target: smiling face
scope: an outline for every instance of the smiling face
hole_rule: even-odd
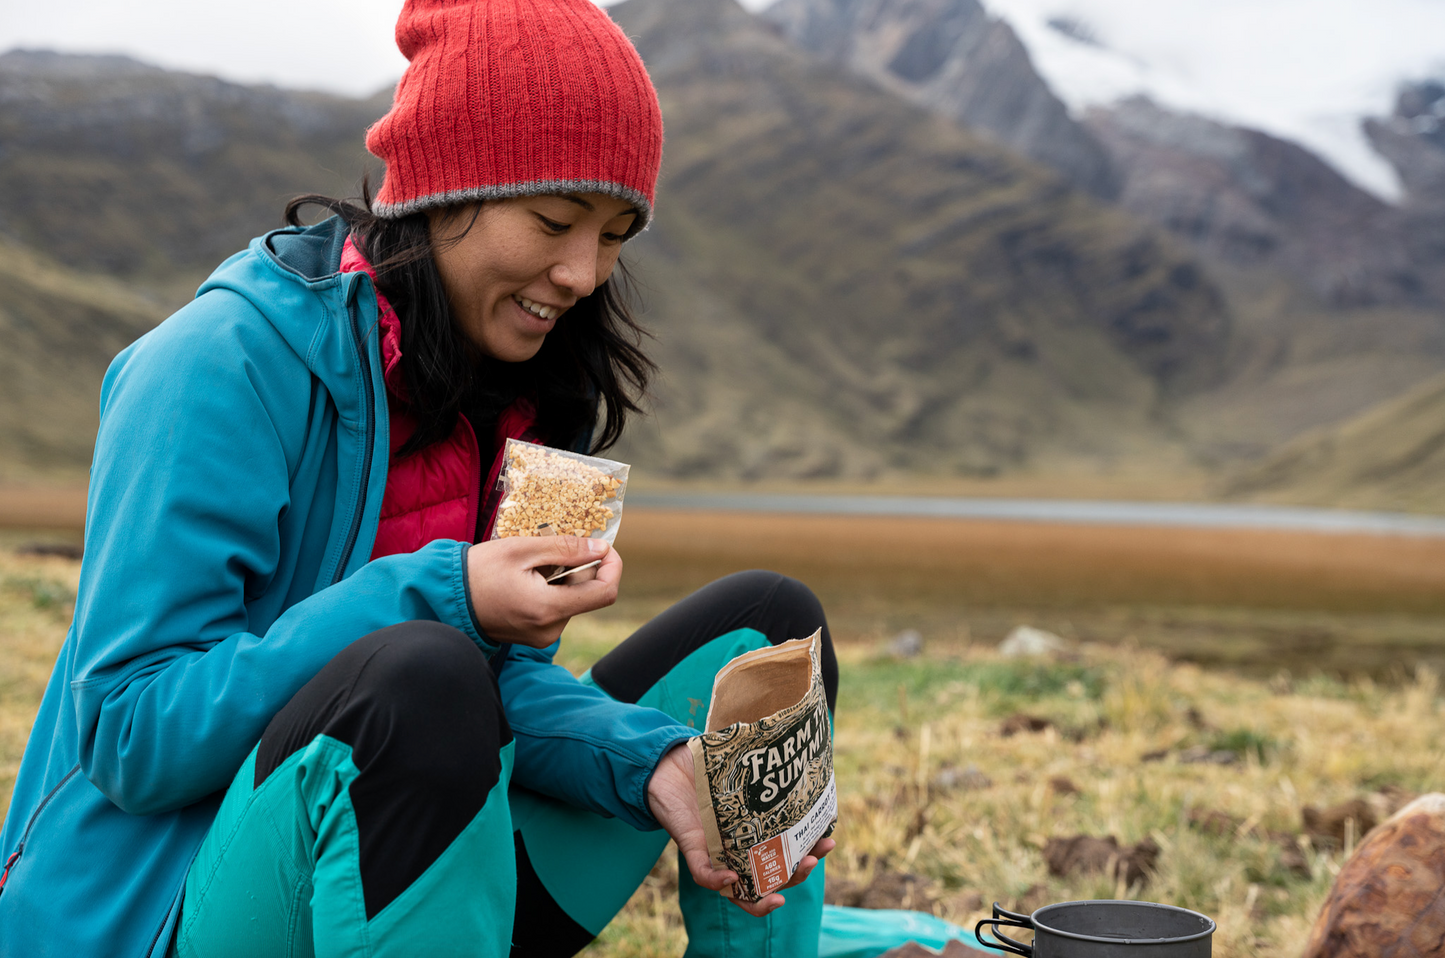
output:
[[[514,198],[483,203],[469,230],[473,207],[435,212],[430,221],[434,259],[458,327],[483,354],[507,362],[522,362],[537,354],[547,334],[572,306],[608,279],[616,263],[622,242],[638,215],[631,203],[601,194],[589,193]],[[466,229],[460,240],[448,241]]]

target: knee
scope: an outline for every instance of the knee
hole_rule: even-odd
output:
[[[837,659],[822,603],[809,586],[799,580],[773,571],[751,570],[736,575],[743,578],[743,584],[757,595],[765,597],[762,630],[772,644],[778,644],[789,639],[806,638],[816,630],[821,630],[820,645],[822,677],[830,711],[835,709],[838,683]]]
[[[411,621],[379,630],[356,643],[349,651],[365,656],[356,680],[358,688],[371,692],[380,692],[391,708],[398,713],[423,714],[461,699],[472,698],[484,705],[499,701],[495,679],[485,656],[472,640],[458,629],[433,621]]]
[[[482,651],[461,631],[435,622],[415,620],[379,630],[356,641],[334,657],[272,720],[260,742],[256,775],[257,785],[290,754],[323,735],[349,745],[358,770],[385,768],[387,777],[451,787],[468,783],[474,788],[497,776],[500,749],[511,740],[496,681]]]
[[[483,653],[463,632],[436,622],[407,622],[375,633],[378,638],[354,684],[347,710],[371,740],[366,752],[427,779],[466,778],[473,763],[494,764],[497,751],[511,738],[495,677]]]

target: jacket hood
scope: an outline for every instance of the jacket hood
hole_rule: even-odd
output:
[[[197,297],[215,290],[226,290],[245,298],[277,331],[344,408],[347,404],[343,397],[355,397],[359,354],[373,353],[375,345],[358,341],[358,336],[371,341],[377,320],[376,300],[370,278],[363,272],[340,272],[340,263],[348,232],[345,222],[334,216],[312,226],[279,229],[252,240],[247,249],[225,260],[198,289]],[[354,326],[352,316],[353,305],[358,312]],[[343,409],[344,416],[359,411]]]

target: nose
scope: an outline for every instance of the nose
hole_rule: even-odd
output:
[[[600,240],[594,237],[578,236],[563,246],[560,256],[549,270],[549,280],[578,299],[584,298],[592,293],[598,284],[598,275],[601,247]]]

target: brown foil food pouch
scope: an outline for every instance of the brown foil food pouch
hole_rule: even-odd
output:
[[[794,640],[737,656],[717,674],[703,735],[690,740],[698,804],[713,866],[732,870],[741,877],[723,894],[754,902],[785,885],[816,842],[831,833],[838,817],[830,727],[821,672],[821,629],[808,639]]]

